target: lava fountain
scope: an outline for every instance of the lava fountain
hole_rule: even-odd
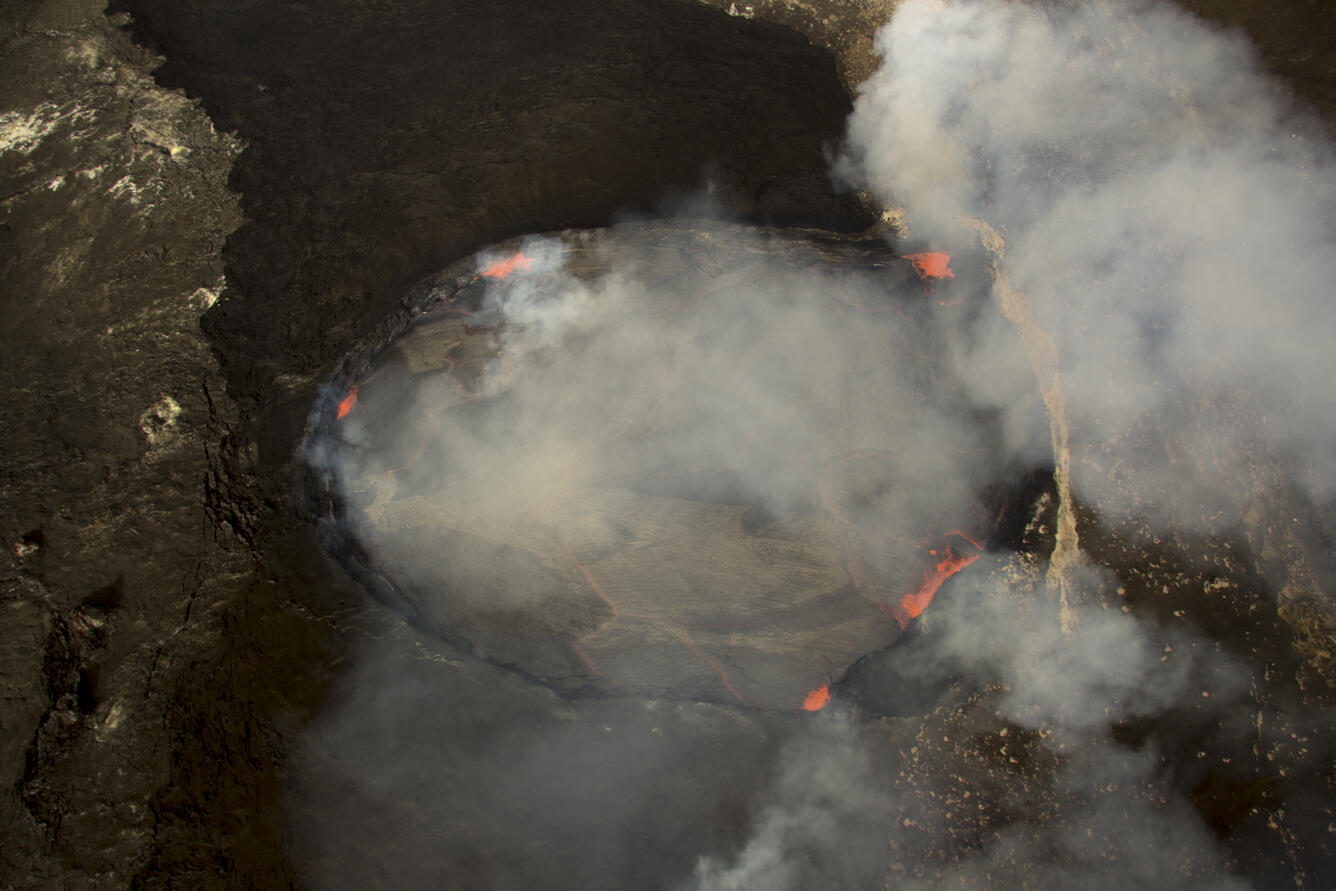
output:
[[[882,242],[731,227],[643,224],[534,239],[457,264],[414,290],[391,325],[347,360],[333,391],[346,396],[314,411],[308,440],[329,545],[368,587],[422,626],[568,695],[672,696],[814,712],[830,702],[829,682],[861,656],[889,644],[957,572],[979,559],[998,520],[998,505],[984,495],[1006,474],[986,412],[968,404],[942,355],[951,324],[927,291],[954,276],[945,252],[895,257]]]

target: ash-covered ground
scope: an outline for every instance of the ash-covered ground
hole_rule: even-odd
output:
[[[689,3],[285,3],[29,0],[0,13],[5,98],[0,113],[0,245],[5,307],[2,526],[3,883],[16,887],[1109,887],[1326,887],[1333,882],[1332,661],[1330,312],[1333,170],[1324,114],[1332,108],[1332,14],[1325,4],[1191,3],[1198,12],[1249,31],[1219,32],[1158,3]],[[933,311],[854,325],[869,294],[801,285],[801,272],[763,258],[728,295],[819,294],[828,307],[805,322],[646,346],[647,365],[713,373],[656,394],[686,410],[663,457],[624,472],[667,471],[674,485],[631,489],[636,518],[690,508],[676,541],[706,514],[686,467],[738,468],[727,508],[760,544],[806,559],[829,586],[881,605],[924,576],[922,540],[884,551],[862,540],[887,528],[887,492],[919,491],[875,461],[842,478],[851,490],[822,504],[819,465],[785,458],[776,410],[839,440],[832,414],[885,413],[878,435],[926,460],[951,437],[900,401],[875,348],[928,339],[943,370],[907,390],[988,418],[988,466],[1005,469],[1007,512],[911,621],[838,636],[840,658],[818,657],[832,699],[813,713],[793,702],[812,681],[803,673],[770,702],[738,702],[712,668],[746,640],[683,638],[663,614],[594,659],[615,578],[664,579],[675,597],[730,573],[691,555],[728,547],[729,534],[647,564],[652,529],[600,504],[592,536],[569,500],[542,547],[522,529],[536,591],[565,591],[572,609],[526,638],[554,642],[538,668],[495,653],[505,621],[470,639],[456,613],[418,610],[375,549],[330,536],[331,522],[442,492],[440,475],[530,441],[498,435],[488,454],[424,429],[433,471],[321,500],[329,467],[301,445],[314,428],[347,437],[378,405],[372,357],[421,316],[420,281],[505,238],[650,218],[705,232],[744,223],[816,228],[897,254],[949,250],[958,277],[926,296],[916,274],[901,283]],[[826,358],[772,391],[703,360],[740,351]],[[397,555],[400,567],[495,532],[495,509],[430,517],[445,532]],[[525,413],[491,415],[500,429],[551,416],[570,446],[621,430],[611,412],[575,431],[550,385]],[[484,332],[472,370],[446,361],[430,336],[397,357],[477,384],[492,366]],[[498,597],[517,590],[478,568],[524,562],[475,552],[470,582]],[[638,664],[656,665],[637,686],[599,679],[600,664]],[[544,343],[532,368],[580,378],[558,347]],[[515,492],[562,478],[523,466],[502,481]],[[650,448],[654,411],[626,426],[638,456]],[[800,609],[802,635],[829,649],[828,627]],[[764,448],[733,449],[733,428],[760,428]],[[752,553],[761,598],[777,562]],[[776,525],[807,509],[809,527],[785,539]],[[681,394],[728,390],[748,387],[707,407]],[[604,474],[610,453],[570,448]],[[399,419],[360,441],[389,443]],[[700,298],[693,313],[741,305]],[[815,349],[837,331],[849,350]]]

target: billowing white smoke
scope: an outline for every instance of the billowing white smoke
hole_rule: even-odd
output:
[[[1289,109],[1239,36],[1219,33],[1161,4],[905,0],[876,40],[884,65],[861,89],[837,175],[904,209],[913,234],[940,245],[969,239],[965,218],[981,217],[1007,237],[1004,274],[1033,300],[1036,320],[1055,340],[1079,459],[1074,476],[1078,497],[1110,516],[1132,513],[1190,535],[1238,524],[1245,496],[1226,475],[1243,469],[1241,454],[1264,443],[1308,496],[1321,504],[1336,494],[1336,389],[1331,386],[1336,319],[1329,305],[1336,268],[1333,162],[1328,145]],[[1158,751],[1115,746],[1107,731],[1120,719],[1164,715],[1209,695],[1219,700],[1221,720],[1251,719],[1242,672],[1204,645],[1093,604],[1078,605],[1074,626],[1065,629],[1040,595],[1004,590],[997,577],[962,580],[951,603],[932,608],[934,650],[916,670],[924,674],[970,673],[1005,683],[999,716],[1037,732],[1059,759],[1051,790],[1062,802],[1061,817],[1042,828],[1018,824],[937,877],[955,887],[1176,887],[1239,887],[1188,801],[1164,788]],[[906,799],[868,801],[857,780],[817,819],[810,790],[790,780],[800,769],[791,762],[755,818],[753,835],[732,863],[702,862],[696,878],[701,889],[805,887],[813,859],[836,870],[847,852],[822,840],[831,821],[882,820],[882,841],[903,839]],[[1029,367],[996,363],[998,330],[979,329],[957,355],[978,399],[1008,408],[1011,395],[1035,387]],[[876,746],[851,725],[842,725],[844,744],[865,752]],[[902,783],[885,796],[938,795],[930,783],[911,792]],[[1093,590],[1107,583],[1093,567],[1086,581]]]
[[[1189,800],[1168,787],[1160,751],[1152,743],[1136,749],[1117,744],[1106,731],[1114,722],[1162,716],[1195,700],[1212,699],[1220,715],[1239,709],[1246,696],[1246,679],[1239,667],[1190,634],[1158,635],[1122,611],[1082,606],[1074,632],[1065,633],[1052,606],[999,585],[996,578],[965,574],[951,600],[933,605],[931,645],[903,655],[902,676],[937,679],[966,675],[1003,682],[1006,694],[991,700],[1001,718],[1029,731],[1052,763],[1042,791],[1024,790],[1024,776],[1004,777],[1016,800],[1028,799],[1026,817],[980,833],[985,844],[962,843],[962,830],[940,816],[953,792],[959,810],[994,807],[997,791],[968,761],[949,760],[944,769],[961,774],[945,780],[930,773],[947,741],[930,730],[919,729],[914,747],[876,722],[859,723],[837,705],[808,730],[788,740],[769,796],[757,805],[749,838],[730,862],[702,858],[694,878],[696,891],[884,887],[887,876],[900,876],[890,887],[979,889],[996,887],[1246,889],[1249,883],[1229,873],[1228,861]],[[1086,582],[1091,588],[1108,581],[1092,570]],[[876,761],[901,759],[899,774]],[[929,856],[937,861],[915,878],[915,870]],[[940,714],[911,720],[931,728]],[[893,740],[909,751],[886,751]]]
[[[1241,391],[1264,434],[1319,500],[1336,492],[1336,450],[1328,421],[1336,410],[1330,350],[1336,323],[1328,303],[1336,270],[1333,230],[1336,181],[1329,147],[1295,120],[1239,35],[1215,33],[1166,4],[1112,2],[1040,4],[908,0],[877,38],[885,64],[861,89],[839,172],[890,203],[903,204],[920,233],[939,235],[957,230],[963,217],[980,216],[1007,235],[1006,273],[1034,302],[1037,320],[1057,341],[1076,439],[1092,444],[1125,435],[1141,421],[1158,429],[1158,439],[1207,460],[1245,446],[1236,423],[1214,424],[1207,406]],[[1076,481],[1087,501],[1117,503],[1124,492],[1169,487],[1234,521],[1237,497],[1222,498],[1217,483],[1194,481],[1192,462],[1139,461],[1126,464],[1132,486],[1112,487],[1102,475],[1077,468]]]
[[[1162,5],[905,1],[877,40],[886,62],[859,97],[839,175],[906,209],[913,232],[935,248],[955,250],[965,240],[960,219],[979,215],[1006,234],[1005,274],[1033,299],[1036,320],[1056,341],[1078,457],[1074,482],[1085,505],[1219,527],[1237,523],[1244,495],[1210,465],[1237,471],[1240,453],[1265,440],[1318,501],[1336,490],[1330,418],[1336,415],[1336,388],[1329,385],[1334,316],[1326,305],[1335,268],[1332,165],[1327,147],[1293,121],[1239,38],[1210,31]],[[1193,807],[1170,788],[1153,742],[1135,750],[1110,739],[1111,723],[1175,714],[1208,700],[1232,739],[1241,713],[1260,742],[1261,713],[1239,712],[1247,678],[1207,642],[1169,633],[1089,598],[1066,628],[1049,602],[984,572],[985,557],[927,612],[934,646],[906,671],[932,679],[967,674],[1006,686],[985,704],[1014,727],[1026,728],[1048,759],[1046,823],[1015,820],[936,873],[952,887],[1232,887],[1227,865]],[[735,273],[766,301],[757,325],[741,325],[749,301],[720,302],[713,338],[633,308],[647,288],[628,278],[564,282],[556,302],[522,276],[499,288],[509,362],[527,359],[529,389],[512,389],[511,403],[556,430],[538,454],[512,434],[520,425],[500,409],[493,427],[461,430],[451,469],[486,482],[476,503],[452,493],[470,522],[547,498],[556,481],[607,470],[605,454],[577,463],[560,435],[583,403],[616,407],[631,399],[647,344],[678,358],[687,386],[669,392],[682,465],[727,463],[739,451],[733,427],[788,434],[795,402],[834,409],[853,354],[873,354],[880,344],[859,326],[824,339],[830,279],[757,264]],[[533,838],[601,839],[591,852],[623,851],[664,829],[660,806],[699,765],[756,760],[730,730],[697,747],[699,706],[683,706],[682,732],[660,741],[663,706],[649,703],[634,758],[610,732],[627,702],[594,700],[570,706],[577,729],[532,731],[551,704],[534,703],[521,722],[487,688],[461,680],[445,722],[474,722],[480,743],[457,758],[441,758],[436,731],[407,758],[399,731],[442,709],[426,693],[379,722],[392,680],[376,678],[335,724],[337,744],[374,732],[354,775],[371,800],[396,806],[429,788],[429,825],[456,818],[448,795],[526,816]],[[749,834],[732,855],[703,858],[690,881],[700,889],[880,888],[891,869],[957,844],[946,826],[913,822],[915,812],[944,794],[939,778],[906,776],[925,765],[886,743],[905,731],[849,715],[838,701],[784,743],[770,791],[752,804]],[[887,386],[858,401],[848,429],[895,432],[904,467],[933,469],[944,443],[963,446],[954,404],[998,406],[1013,449],[1042,460],[1050,444],[1033,439],[1036,381],[1005,318],[985,311],[964,327],[943,325],[969,393],[920,405]],[[739,468],[747,486],[783,507],[793,485],[780,452]],[[346,458],[362,444],[365,402],[340,427]],[[438,423],[426,409],[401,429],[411,445]],[[349,483],[392,473],[373,463],[340,467]],[[541,273],[557,255],[538,240],[523,247]],[[1079,580],[1093,591],[1112,583],[1094,566]],[[967,502],[970,493],[935,490],[932,500]],[[346,838],[361,842],[361,813],[351,814]],[[760,721],[742,710],[716,710],[730,722]],[[709,822],[707,795],[689,799]],[[500,366],[480,384],[507,384]],[[319,886],[348,887],[342,874]],[[889,516],[913,513],[894,501]],[[1168,447],[1190,460],[1167,461]],[[499,820],[495,836],[516,832]]]
[[[886,869],[889,849],[883,831],[895,808],[877,784],[878,770],[872,759],[870,747],[849,712],[834,708],[814,725],[810,733],[793,739],[781,755],[773,800],[757,815],[753,835],[731,865],[704,858],[698,865],[695,878],[700,887],[715,891],[748,891],[762,889],[874,887]]]

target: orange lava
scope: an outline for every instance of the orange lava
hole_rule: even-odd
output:
[[[954,272],[949,268],[950,254],[943,252],[924,252],[905,255],[905,259],[910,260],[914,268],[919,275],[926,279],[955,278]]]
[[[898,604],[891,605],[888,610],[904,629],[908,623],[922,614],[944,582],[950,577],[975,562],[979,557],[979,553],[957,556],[949,544],[942,548],[940,558],[933,567],[925,570],[922,583],[918,588],[904,595]],[[949,533],[963,539],[982,552],[982,546],[960,532]],[[938,549],[933,549],[928,553],[938,555]]]
[[[521,252],[517,251],[513,256],[507,259],[494,262],[482,271],[481,275],[488,278],[503,279],[515,272],[529,269],[532,264],[532,260]]]
[[[829,704],[831,697],[828,684],[824,684],[809,693],[805,698],[802,706],[805,711],[819,711]]]
[[[337,410],[337,419],[342,419],[349,414],[356,403],[358,398],[358,387],[354,386],[339,404]]]

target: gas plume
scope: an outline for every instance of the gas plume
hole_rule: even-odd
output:
[[[876,242],[820,246],[802,237],[701,220],[688,224],[627,224],[603,232],[527,239],[518,250],[482,255],[469,288],[485,281],[480,305],[449,303],[423,317],[358,390],[355,412],[346,401],[337,407],[332,468],[348,507],[346,523],[436,627],[464,635],[505,664],[520,665],[568,690],[587,683],[634,693],[713,693],[744,704],[799,708],[808,693],[922,613],[946,578],[966,568],[983,548],[997,517],[978,498],[1011,471],[1009,448],[994,446],[999,431],[950,375],[934,289],[953,274],[945,251],[897,257]],[[515,613],[549,640],[513,634]]]
[[[1131,745],[1117,740],[1111,731],[1172,716],[1218,758],[1244,760],[1252,743],[1248,670],[1196,633],[1163,629],[1116,610],[1078,604],[1074,632],[1065,631],[1053,605],[1006,581],[1005,567],[1015,555],[994,554],[992,572],[961,576],[950,599],[933,604],[923,634],[891,652],[896,683],[942,688],[964,677],[990,691],[972,698],[942,694],[940,710],[919,707],[901,721],[867,720],[839,702],[810,726],[788,737],[768,788],[755,798],[751,833],[732,858],[702,857],[690,887],[702,891],[760,888],[873,888],[878,880],[907,888],[1086,887],[1247,888],[1248,882],[1232,874],[1231,861],[1182,789],[1156,741]],[[1082,581],[1090,591],[1117,583],[1111,576],[1090,568]],[[1201,776],[1214,766],[1200,762],[1186,767]]]
[[[1238,521],[1242,498],[1234,479],[1197,480],[1196,463],[1242,464],[1236,456],[1266,441],[1317,500],[1332,498],[1336,460],[1329,424],[1336,402],[1330,379],[1335,181],[1329,146],[1259,71],[1247,42],[1238,34],[1214,32],[1167,4],[1109,2],[1040,4],[909,0],[876,38],[884,65],[861,89],[839,172],[891,203],[903,204],[920,233],[959,233],[964,219],[979,216],[1006,235],[1006,272],[1013,287],[1031,297],[1037,323],[1056,341],[1073,438],[1101,455],[1073,469],[1079,496],[1110,511],[1139,511],[1165,523],[1180,499],[1220,529]],[[1111,465],[1129,452],[1142,427],[1154,445],[1110,474]],[[1168,492],[1170,497],[1129,502],[1133,493]]]
[[[973,517],[981,490],[1021,468],[1058,462],[1024,333],[1002,312],[970,300],[972,217],[1006,237],[1001,269],[1053,345],[1075,495],[1100,523],[1144,522],[1147,535],[1205,536],[1245,526],[1268,465],[1313,506],[1336,495],[1329,285],[1335,272],[1330,149],[1259,71],[1246,44],[1157,4],[904,1],[877,39],[884,66],[861,90],[836,175],[906,212],[914,245],[910,283],[935,311],[881,326],[897,306],[871,276],[819,263],[784,265],[757,235],[697,221],[690,245],[653,226],[625,226],[590,251],[607,274],[591,278],[569,263],[572,245],[538,238],[479,261],[487,302],[453,319],[473,353],[438,337],[437,376],[387,415],[374,376],[332,397],[338,441],[311,443],[310,460],[335,476],[369,551],[471,609],[507,617],[478,650],[503,665],[543,652],[533,677],[577,676],[612,697],[558,702],[550,691],[465,656],[411,659],[347,681],[347,702],[314,727],[312,750],[356,754],[312,756],[306,774],[330,774],[374,807],[412,870],[396,886],[437,886],[472,870],[500,886],[677,887],[697,889],[927,887],[1245,888],[1188,794],[1283,736],[1301,739],[1309,715],[1281,727],[1249,698],[1267,679],[1202,634],[1135,617],[1120,607],[1119,581],[1091,560],[1064,577],[1081,595],[1060,615],[1030,558],[989,550],[997,516]],[[702,619],[727,596],[761,600],[776,588],[775,566],[879,605],[886,619],[869,651],[908,628],[901,644],[870,659],[866,684],[930,690],[910,716],[871,717],[809,651],[802,675],[760,676],[786,698],[775,712],[737,707],[758,695],[703,634],[734,635]],[[368,831],[358,813],[335,814],[308,789],[297,796],[302,844],[343,850]],[[1170,764],[1146,723],[1166,722],[1224,762]],[[637,578],[599,567],[605,542],[668,555]],[[650,628],[634,653],[649,679],[619,678],[619,629]],[[757,550],[731,533],[748,503],[747,521],[774,533]],[[423,600],[423,614],[449,634],[480,633]],[[536,637],[519,618],[536,610],[556,618],[561,635]],[[660,611],[659,601],[700,595],[690,619]],[[307,876],[316,887],[349,887],[344,872]],[[450,824],[460,844],[441,855],[435,827]],[[677,257],[667,275],[646,258]],[[510,849],[527,859],[508,874]]]
[[[1212,30],[1165,4],[906,0],[877,38],[882,68],[862,86],[836,175],[903,209],[915,236],[948,244],[972,237],[981,219],[1006,238],[996,254],[1010,287],[1028,296],[1035,324],[1054,341],[1078,498],[1098,522],[1189,538],[1240,531],[1264,498],[1329,504],[1336,484],[1329,293],[1336,262],[1333,159],[1319,128],[1262,75],[1244,39]],[[988,807],[988,782],[928,775],[931,765],[902,750],[908,766],[865,814],[882,823],[895,887],[1249,887],[1191,802],[1231,763],[1247,763],[1275,739],[1251,699],[1264,684],[1257,664],[1245,665],[1199,634],[1131,616],[1119,608],[1119,583],[1097,565],[1072,571],[1072,583],[1085,592],[1062,616],[1023,562],[997,554],[993,571],[962,574],[950,598],[925,614],[922,636],[883,658],[906,687],[969,677],[995,690],[976,704],[1008,724],[1000,750],[1024,766],[1004,786],[1044,818],[999,825],[958,820],[959,809]],[[703,858],[697,888],[805,887],[806,867],[840,859],[820,828],[865,808],[858,796],[824,798],[813,816],[811,796],[777,773],[751,835],[732,862]],[[1033,388],[1040,363],[1000,362],[998,315],[954,340],[960,379],[1010,417],[1014,395]],[[924,816],[957,807],[957,823],[978,831],[963,845]],[[842,739],[866,756],[883,744],[868,725],[847,729]],[[1166,768],[1183,738],[1202,739],[1201,761]],[[1323,717],[1295,708],[1293,738],[1311,738]],[[1304,881],[1298,859],[1263,881]],[[1164,722],[1174,727],[1158,739],[1132,729]],[[1259,493],[1260,479],[1285,479],[1285,486]],[[939,728],[926,716],[920,744]],[[1051,445],[1016,437],[1023,451]]]

